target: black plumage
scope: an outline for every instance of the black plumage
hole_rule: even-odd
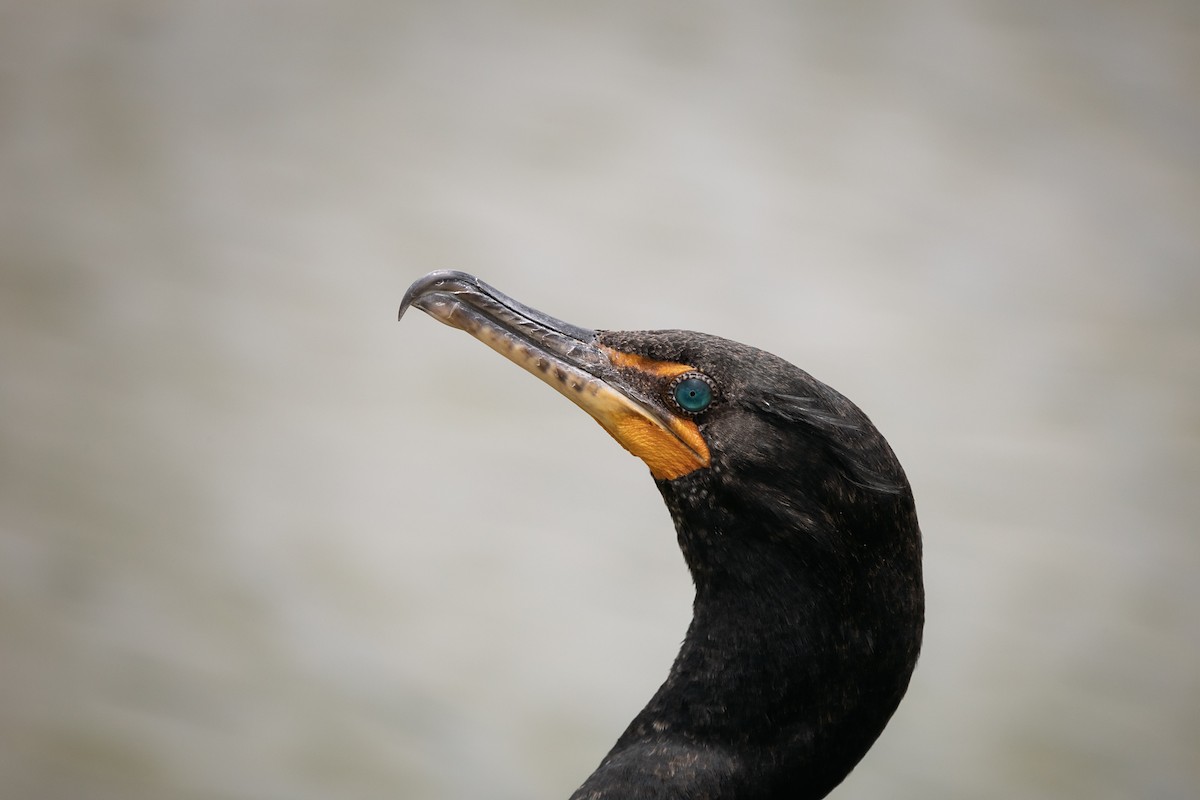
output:
[[[669,677],[573,797],[578,800],[657,798],[822,798],[832,790],[867,752],[900,702],[917,659],[923,622],[920,532],[909,482],[886,440],[854,404],[807,373],[769,353],[715,336],[685,331],[600,332],[572,326],[526,307],[465,273],[441,272],[414,282],[400,309],[416,305],[449,325],[464,329],[550,384],[590,413],[625,447],[646,461],[675,523],[678,541],[696,587],[692,622]]]

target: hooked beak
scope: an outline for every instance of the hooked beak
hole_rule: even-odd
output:
[[[710,451],[693,420],[672,412],[652,388],[693,368],[687,365],[656,361],[598,344],[598,331],[571,325],[518,302],[471,275],[456,271],[437,271],[418,279],[407,291],[398,310],[401,318],[409,307],[418,308],[447,325],[465,331],[554,388],[592,416],[602,427],[630,452],[644,460],[657,480],[675,479],[709,465]]]

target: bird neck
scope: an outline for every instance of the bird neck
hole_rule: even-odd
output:
[[[780,535],[802,536],[814,541],[829,531],[738,529],[738,521],[714,515],[683,514],[672,493],[664,490],[697,591],[692,623],[667,680],[630,725],[577,798],[640,797],[647,786],[686,788],[686,796],[822,798],[842,781],[875,740],[901,700],[915,663],[923,611],[919,595],[919,551],[907,546],[909,536],[897,536],[898,546],[854,553],[779,548]]]
[[[749,603],[743,594],[719,590],[698,592],[689,632],[666,681],[618,741],[614,751],[642,752],[673,744],[702,757],[704,780],[743,792],[747,796],[823,797],[846,776],[873,743],[898,703],[909,674],[899,680],[870,665],[871,635],[843,630],[828,630],[811,622],[832,613],[832,603],[803,589],[774,595],[772,605]]]

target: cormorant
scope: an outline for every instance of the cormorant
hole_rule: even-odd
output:
[[[676,330],[626,332],[584,329],[525,306],[467,273],[440,270],[415,281],[402,300],[400,316],[410,305],[470,334],[546,382],[593,416],[619,443],[647,464],[675,523],[678,541],[695,585],[694,617],[666,681],[572,798],[576,800],[663,798],[726,800],[814,799],[824,797],[847,775],[881,733],[907,688],[919,651],[924,615],[920,535],[912,493],[904,471],[882,435],[854,403],[778,356],[712,335]]]

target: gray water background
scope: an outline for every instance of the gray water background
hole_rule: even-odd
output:
[[[666,513],[646,472],[571,405],[479,344],[418,314],[394,323],[406,285],[432,268],[464,268],[534,306],[584,326],[697,328],[755,344],[792,360],[855,399],[887,434],[912,477],[926,538],[929,615],[925,650],[906,703],[836,798],[1189,798],[1200,785],[1200,10],[1195,2],[637,3],[10,2],[0,3],[0,796],[7,798],[563,798],[581,781],[664,676],[689,618],[690,586]]]

